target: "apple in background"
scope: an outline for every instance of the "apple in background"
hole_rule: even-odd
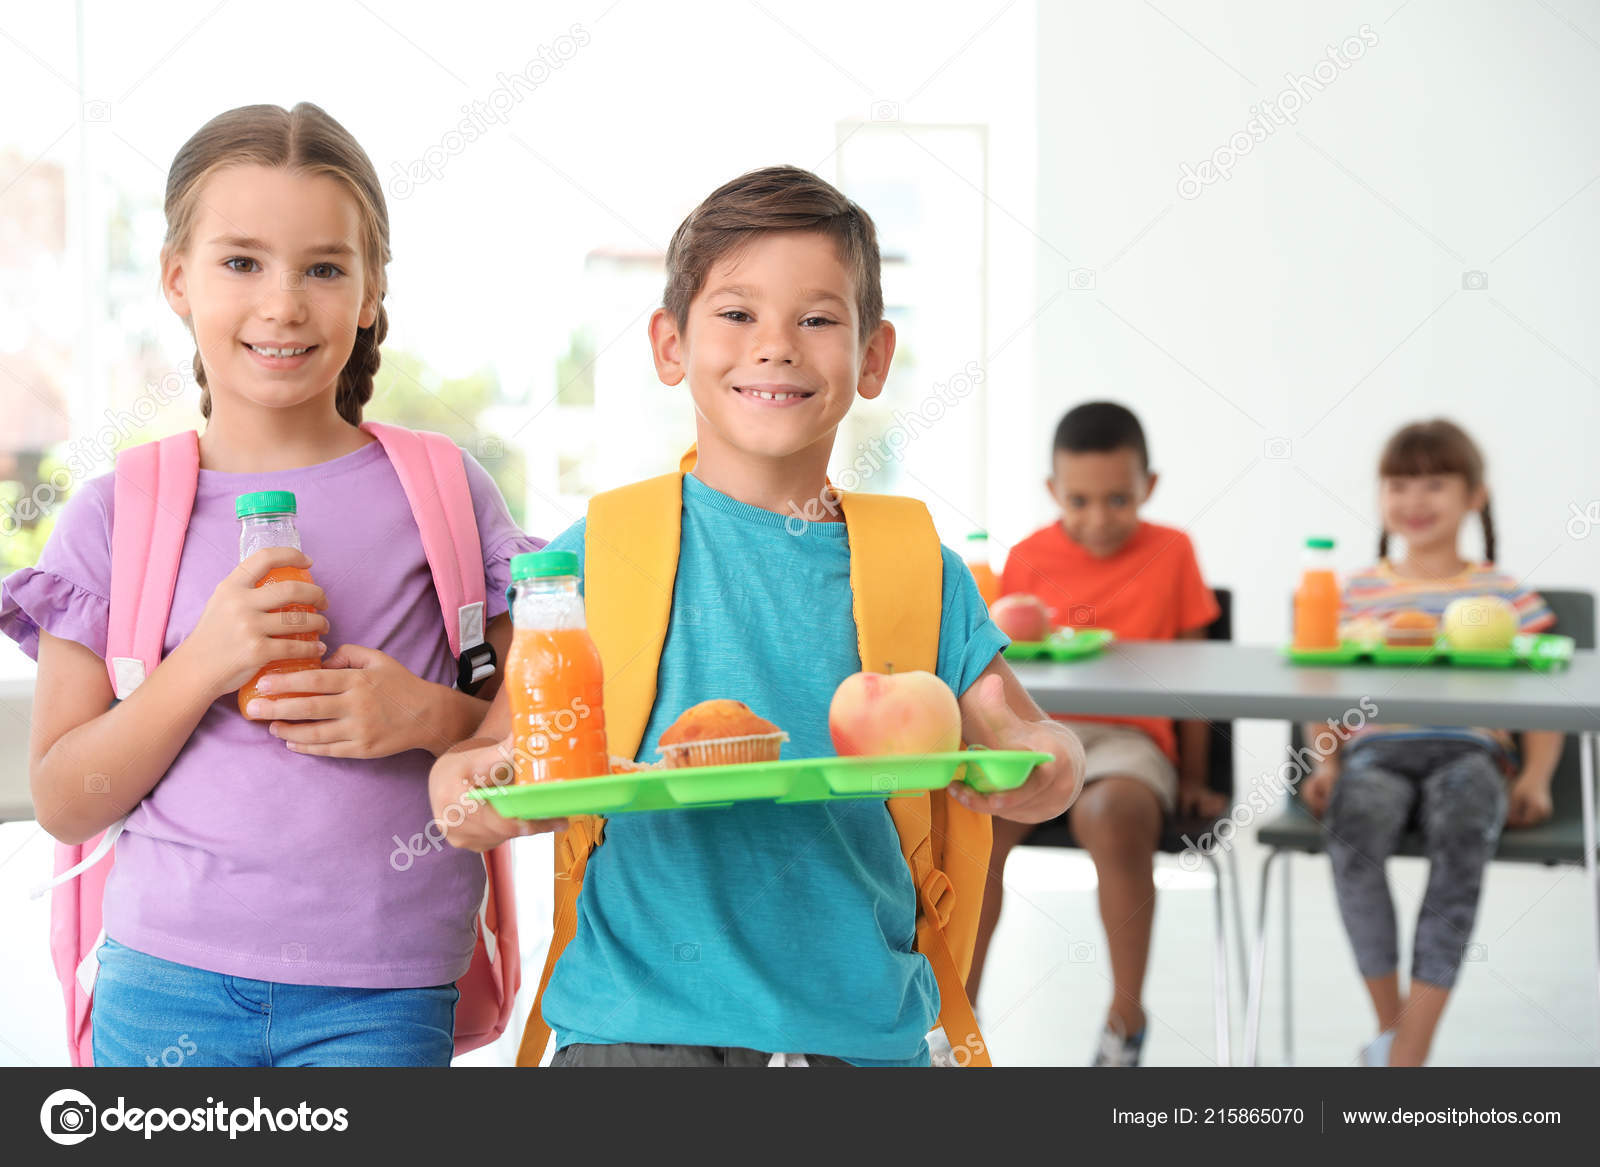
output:
[[[829,734],[839,756],[942,753],[959,750],[961,739],[961,714],[955,694],[936,674],[925,671],[886,674],[862,672],[851,675],[838,686],[829,708]]]
[[[1519,623],[1515,610],[1509,602],[1496,595],[1458,598],[1446,607],[1442,621],[1443,632],[1450,648],[1467,652],[1500,652],[1509,649],[1519,629]]]
[[[990,615],[997,626],[1012,640],[1018,642],[1037,642],[1045,639],[1054,629],[1050,609],[1037,596],[1019,593],[1002,597],[991,606]]]

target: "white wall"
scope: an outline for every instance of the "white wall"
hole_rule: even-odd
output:
[[[1237,589],[1239,639],[1276,643],[1284,637],[1300,538],[1315,531],[1335,534],[1345,567],[1375,554],[1375,456],[1385,436],[1403,420],[1446,413],[1465,424],[1487,450],[1503,565],[1543,586],[1600,584],[1600,533],[1578,540],[1566,532],[1571,515],[1600,497],[1589,448],[1600,426],[1600,180],[1593,111],[1600,107],[1600,6],[1593,3],[1385,3],[1108,5],[1075,1],[1039,5],[1038,302],[1047,302],[1037,333],[1030,457],[1000,469],[1018,507],[993,521],[999,537],[1011,541],[1051,517],[1041,478],[1055,422],[1067,406],[1097,396],[1125,401],[1142,415],[1163,480],[1148,515],[1190,530],[1209,578]],[[1238,159],[1231,176],[1186,199],[1177,190],[1181,162],[1198,165],[1252,118],[1251,106],[1286,88],[1285,73],[1304,74],[1366,24],[1375,43],[1274,132]],[[1094,290],[1071,291],[1071,268],[1096,269]],[[1466,270],[1486,272],[1487,289],[1463,289]]]

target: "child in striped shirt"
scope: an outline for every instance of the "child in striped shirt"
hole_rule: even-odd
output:
[[[1495,852],[1502,825],[1531,827],[1551,814],[1550,785],[1563,742],[1559,732],[1524,732],[1520,752],[1510,734],[1499,730],[1368,724],[1322,760],[1301,789],[1307,804],[1324,818],[1340,910],[1379,1022],[1380,1035],[1362,1051],[1368,1065],[1420,1065],[1425,1060],[1474,926],[1484,870]],[[1447,420],[1408,424],[1390,439],[1380,459],[1382,521],[1378,564],[1347,579],[1342,612],[1348,624],[1381,625],[1397,612],[1419,610],[1436,620],[1453,599],[1494,595],[1513,606],[1521,633],[1547,631],[1555,621],[1543,598],[1495,566],[1495,540],[1481,453],[1468,434]],[[1396,920],[1384,865],[1413,821],[1422,836],[1431,871],[1416,928],[1410,992],[1403,998],[1398,985]],[[1486,562],[1474,565],[1459,554],[1460,529],[1475,511],[1483,522]],[[1390,535],[1404,538],[1404,557],[1388,558]]]

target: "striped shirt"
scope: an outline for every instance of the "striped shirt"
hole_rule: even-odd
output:
[[[1541,595],[1491,564],[1476,564],[1447,579],[1415,579],[1399,576],[1387,560],[1346,577],[1341,596],[1341,634],[1348,639],[1381,639],[1385,620],[1400,610],[1420,610],[1440,620],[1450,602],[1464,597],[1497,596],[1513,606],[1521,634],[1549,631],[1556,619]],[[1427,727],[1370,723],[1357,735],[1403,735],[1413,737],[1463,737],[1498,746],[1514,758],[1514,743],[1508,731],[1457,727]]]

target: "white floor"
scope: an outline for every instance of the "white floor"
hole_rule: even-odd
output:
[[[1600,1005],[1597,1001],[1594,909],[1580,869],[1495,865],[1489,875],[1472,954],[1443,1023],[1432,1061],[1438,1065],[1600,1065]],[[994,1060],[999,1065],[1082,1065],[1090,1055],[1109,994],[1109,973],[1095,900],[1093,867],[1081,853],[1025,848],[1016,854],[1007,873],[1009,892],[978,1008]],[[26,890],[50,871],[51,842],[32,822],[0,825],[0,1039],[0,1064],[59,1065],[65,1061],[60,997],[48,964],[48,899],[29,900]],[[1145,1059],[1148,1065],[1215,1065],[1212,989],[1213,894],[1210,876],[1163,858],[1158,867],[1159,899],[1145,1005],[1152,1021]],[[1293,862],[1292,928],[1295,959],[1295,1063],[1351,1065],[1359,1045],[1372,1036],[1370,1016],[1337,915],[1326,859],[1300,857]],[[525,957],[524,1009],[548,940],[549,844],[526,841],[518,860]],[[1282,1064],[1281,952],[1275,943],[1268,953],[1269,993],[1263,1027],[1263,1063]],[[1402,922],[1402,967],[1425,876],[1421,861],[1396,860],[1390,870]],[[1247,831],[1236,845],[1251,936],[1254,932],[1261,852]],[[1241,773],[1266,771],[1277,739],[1273,727],[1256,726],[1241,735]],[[515,1055],[514,1037],[466,1057],[460,1064],[509,1064]],[[1242,1034],[1242,988],[1236,985],[1235,1049]],[[1273,920],[1282,937],[1275,889]]]

